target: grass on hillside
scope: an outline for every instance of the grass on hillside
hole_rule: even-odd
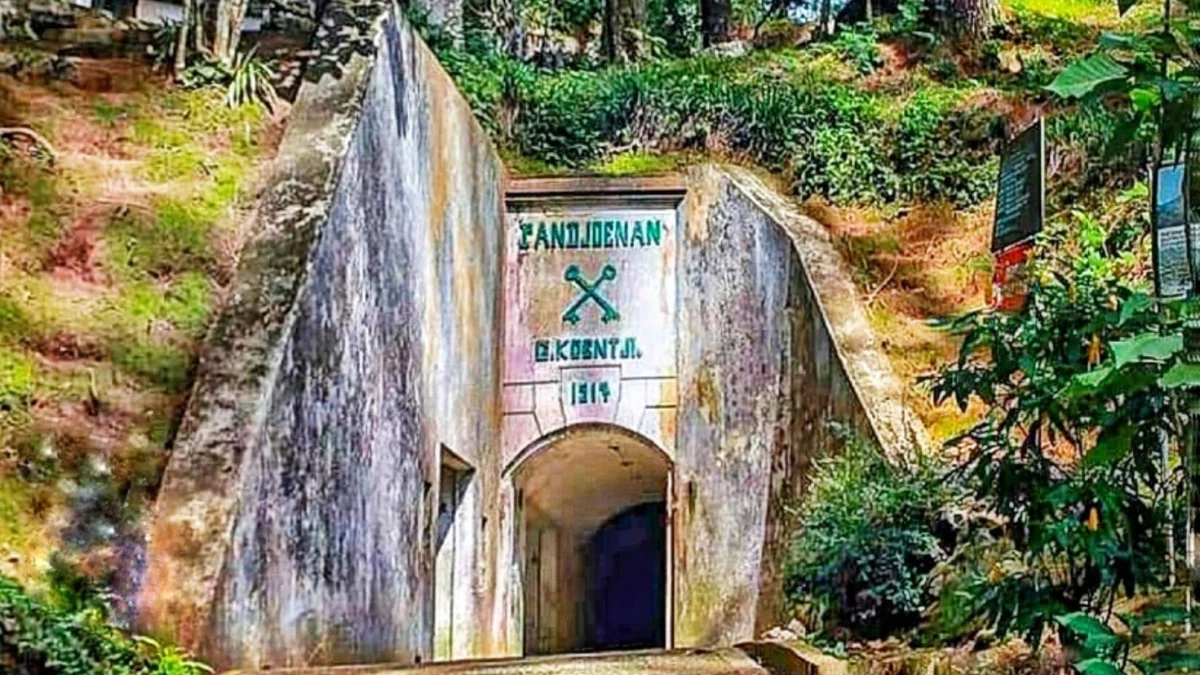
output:
[[[1135,159],[1120,167],[1096,162],[1119,119],[1102,105],[1064,106],[1043,89],[1064,65],[1094,48],[1102,30],[1141,28],[1157,19],[1156,4],[1144,2],[1120,17],[1114,0],[1005,0],[1005,25],[994,38],[968,49],[892,33],[886,18],[873,30],[850,28],[837,40],[754,51],[740,57],[654,61],[638,67],[548,73],[451,54],[446,61],[479,116],[501,146],[509,169],[520,176],[581,172],[605,175],[642,175],[677,170],[697,161],[726,161],[766,168],[833,232],[854,273],[879,341],[908,387],[908,403],[924,419],[935,439],[951,438],[972,423],[979,411],[933,406],[917,379],[957,357],[957,338],[938,327],[949,318],[985,306],[991,291],[992,262],[989,247],[996,166],[1004,137],[1045,115],[1051,152],[1051,218],[1070,219],[1067,206],[1086,202],[1099,213],[1114,208],[1112,200],[1094,198],[1127,187],[1138,171]]]
[[[62,549],[101,577],[119,567],[138,536],[139,517],[152,498],[189,387],[197,350],[222,287],[230,279],[242,233],[239,224],[253,194],[256,169],[272,151],[276,125],[259,107],[226,108],[221,90],[178,91],[135,62],[84,60],[74,83],[20,80],[0,75],[0,126],[29,126],[47,139],[57,151],[55,164],[11,146],[0,153],[0,447],[5,448],[0,460],[0,572],[32,581],[45,569],[51,550]]]

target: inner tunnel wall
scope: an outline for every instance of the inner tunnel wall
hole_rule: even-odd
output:
[[[394,4],[333,2],[318,42],[321,56],[310,65],[231,297],[210,338],[159,499],[140,604],[142,624],[174,635],[216,665],[248,667],[430,660],[433,648],[433,534],[442,447],[464,460],[472,471],[458,510],[461,538],[455,542],[454,655],[488,654],[491,581],[496,572],[488,552],[499,525],[483,517],[494,509],[498,480],[499,399],[502,165],[466,103]]]

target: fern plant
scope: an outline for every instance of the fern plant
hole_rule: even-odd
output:
[[[230,80],[227,88],[226,101],[230,107],[237,107],[257,100],[269,110],[273,110],[278,102],[278,96],[272,82],[275,77],[275,73],[266,62],[257,57],[257,45],[246,52],[240,53],[236,56],[230,72]]]

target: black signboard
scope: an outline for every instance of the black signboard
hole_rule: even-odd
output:
[[[1010,143],[1002,159],[1000,168],[992,243],[992,252],[999,251],[1038,234],[1042,229],[1044,217],[1045,171],[1045,143],[1044,120],[1040,119],[1025,130]]]
[[[1193,274],[1189,260],[1189,248],[1194,247],[1195,242],[1189,242],[1187,186],[1188,173],[1186,162],[1158,166],[1153,175],[1152,193],[1153,199],[1152,217],[1154,234],[1153,247],[1156,293],[1162,298],[1177,298],[1185,296],[1193,288]]]

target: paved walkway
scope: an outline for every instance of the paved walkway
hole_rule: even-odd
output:
[[[742,652],[735,649],[711,650],[652,651],[563,655],[515,659],[464,661],[400,667],[383,665],[271,670],[269,675],[768,675],[768,673]]]

